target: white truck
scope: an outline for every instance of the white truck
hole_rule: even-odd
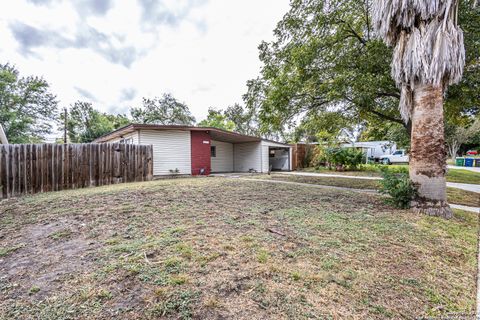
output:
[[[367,142],[361,142],[347,143],[342,145],[343,148],[352,148],[361,149],[363,152],[367,161],[372,161],[377,162],[381,161],[381,157],[392,154],[396,151],[396,144],[391,141],[369,141]]]
[[[396,150],[396,151],[389,155],[381,156],[380,160],[383,164],[387,165],[395,163],[408,163],[409,161],[409,157],[406,151],[407,150],[399,149],[401,150]]]

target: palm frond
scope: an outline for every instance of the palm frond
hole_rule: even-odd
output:
[[[456,13],[458,6],[458,0],[376,0],[373,12],[373,24],[378,35],[389,45],[394,46],[392,65],[392,77],[402,92],[400,106],[402,117],[407,122],[411,113],[411,95],[416,86],[420,84],[431,84],[445,88],[449,85],[460,81],[465,63],[465,52],[462,29],[456,25]]]

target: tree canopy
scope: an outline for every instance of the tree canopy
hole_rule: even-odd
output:
[[[409,123],[403,123],[398,109],[400,93],[390,75],[392,56],[392,49],[375,37],[372,31],[371,13],[373,0],[336,0],[332,1],[310,0],[296,0],[291,2],[291,7],[289,11],[278,24],[274,32],[275,40],[269,43],[263,41],[259,47],[259,56],[263,65],[259,77],[248,82],[248,90],[244,98],[247,108],[259,109],[260,127],[263,132],[291,127],[300,119],[304,119],[303,124],[334,111],[341,114],[339,118],[367,126],[380,123],[404,127],[406,134],[410,131]],[[469,113],[478,113],[480,92],[478,50],[480,24],[478,10],[466,4],[467,0],[463,0],[460,7],[459,20],[464,30],[467,55],[464,79],[458,84],[451,87],[447,96],[446,107],[452,109],[452,114],[456,117]]]
[[[214,109],[210,108],[208,112],[207,118],[198,123],[199,126],[204,127],[213,127],[218,128],[229,131],[234,131],[235,129],[235,123],[231,120],[228,119],[227,116],[222,113],[222,111],[218,111]]]
[[[160,98],[156,97],[152,99],[147,98],[143,98],[143,107],[139,108],[131,108],[131,115],[134,123],[150,124],[173,125],[192,125],[195,123],[195,119],[191,113],[187,105],[178,101],[170,94],[165,94]]]
[[[2,124],[10,143],[35,143],[43,141],[47,135],[52,132],[52,125],[57,115],[57,103],[56,96],[50,92],[49,84],[45,80],[40,77],[32,76],[22,77],[14,66],[7,64],[0,64],[0,123]]]
[[[128,124],[131,121],[124,115],[114,115],[101,112],[95,109],[91,103],[87,102],[77,101],[70,108],[67,120],[67,131],[69,142],[78,143],[88,143],[103,135]],[[64,120],[63,112],[60,117],[62,124]]]

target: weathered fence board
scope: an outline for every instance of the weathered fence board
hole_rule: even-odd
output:
[[[42,192],[98,186],[125,182],[144,181],[151,180],[153,176],[152,146],[123,144],[35,144],[13,145],[0,145],[0,198],[5,198],[27,194],[32,194]]]

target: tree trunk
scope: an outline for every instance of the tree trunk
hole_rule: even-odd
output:
[[[447,145],[448,149],[448,153],[453,162],[455,163],[456,159],[456,156],[460,147],[460,144],[457,143],[457,141],[454,141],[448,144]]]
[[[412,121],[410,118],[406,124],[404,124],[404,126],[407,132],[409,138],[411,139],[412,133]]]
[[[420,85],[414,89],[412,123],[411,149],[410,154],[410,179],[418,186],[418,196],[412,202],[412,207],[416,212],[448,218],[452,218],[452,212],[446,200],[446,181],[445,177],[446,169],[446,151],[444,137],[443,102],[443,91],[441,87],[437,87],[430,85]]]

